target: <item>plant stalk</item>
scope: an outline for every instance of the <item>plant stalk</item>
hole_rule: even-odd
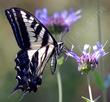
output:
[[[62,102],[62,84],[60,72],[58,67],[57,69],[57,77],[58,89],[59,101],[57,102]]]
[[[91,102],[94,102],[92,94],[92,92],[91,88],[89,75],[88,74],[87,79],[88,87],[89,95]]]

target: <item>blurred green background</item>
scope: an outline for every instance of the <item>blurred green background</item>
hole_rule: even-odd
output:
[[[103,44],[108,40],[108,42],[105,48],[109,53],[110,49],[110,17],[110,0],[101,0],[99,1],[100,5],[98,7],[98,0],[0,0],[0,102],[18,102],[21,97],[22,93],[18,91],[15,95],[10,95],[11,91],[12,91],[16,84],[15,75],[16,77],[16,72],[14,68],[15,66],[14,60],[16,54],[19,49],[16,42],[11,28],[9,24],[5,15],[4,10],[11,7],[18,7],[23,8],[29,11],[33,14],[34,14],[35,10],[38,9],[46,7],[49,11],[49,15],[53,14],[56,11],[61,11],[65,9],[75,8],[73,9],[76,10],[81,9],[82,11],[81,16],[82,14],[82,18],[75,23],[71,28],[70,32],[68,33],[64,39],[64,41],[65,45],[69,48],[71,48],[72,43],[75,47],[74,51],[78,53],[80,56],[82,48],[85,43],[88,43],[92,45],[96,44],[96,42],[100,40]],[[83,101],[80,96],[84,96],[88,97],[88,92],[87,85],[86,76],[82,76],[77,70],[77,64],[73,59],[69,58],[62,66],[60,69],[62,79],[63,87],[63,102],[83,102]],[[38,90],[37,93],[32,93],[25,96],[22,100],[22,102],[54,102],[58,102],[58,88],[57,84],[56,75],[51,75],[51,74],[49,66],[48,64],[45,70],[43,78],[43,82],[41,86]],[[109,54],[102,59],[101,60],[97,71],[101,73],[103,80],[110,72],[110,56]],[[93,77],[92,85],[92,89],[94,98],[100,95],[103,95],[103,93],[100,88],[99,88],[95,82],[94,78]],[[108,100],[105,101],[110,102],[110,88],[109,88],[103,92],[106,94],[104,94],[107,99]],[[103,102],[103,98],[101,98],[99,102]]]

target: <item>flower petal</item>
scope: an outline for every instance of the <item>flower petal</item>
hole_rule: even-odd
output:
[[[94,53],[93,55],[96,59],[97,60],[101,57],[102,57],[109,53],[108,51],[107,53],[102,49],[100,50],[99,50],[95,52]]]
[[[35,13],[35,17],[39,20],[44,24],[46,24],[48,19],[48,13],[46,8],[41,9],[43,10],[36,10]]]
[[[87,51],[90,47],[90,45],[89,44],[85,44],[83,50],[83,52],[82,52],[85,56],[88,52]]]
[[[81,18],[80,11],[79,10],[75,12],[71,11],[65,20],[65,23],[69,25],[69,26],[73,23],[77,21],[77,20]]]
[[[54,18],[59,18],[60,17],[60,13],[59,12],[55,12],[53,15]]]
[[[72,57],[73,58],[78,62],[80,62],[80,58],[77,54],[72,51],[69,51],[65,54],[68,56]]]
[[[104,51],[104,47],[101,43],[97,42],[97,44],[93,46],[94,53],[93,54],[93,55],[96,59],[97,60],[101,57],[105,56],[105,55],[109,53]]]
[[[94,52],[99,50],[100,49],[104,48],[103,47],[101,43],[97,42],[96,45],[93,46],[93,48]]]
[[[68,14],[67,10],[65,10],[61,12],[61,17],[65,20]]]

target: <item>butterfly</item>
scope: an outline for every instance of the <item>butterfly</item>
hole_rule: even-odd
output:
[[[47,63],[51,58],[51,70],[52,74],[54,73],[56,68],[57,62],[57,58],[61,53],[63,49],[63,42],[57,42],[52,35],[42,23],[35,17],[29,12],[25,10],[20,8],[13,7],[5,10],[5,13],[10,24],[13,30],[14,35],[20,50],[17,54],[17,55],[15,59],[16,64],[15,68],[17,72],[16,78],[18,82],[14,90],[14,91],[18,90],[22,90],[24,92],[36,92],[39,86],[41,85],[42,81],[42,76]]]

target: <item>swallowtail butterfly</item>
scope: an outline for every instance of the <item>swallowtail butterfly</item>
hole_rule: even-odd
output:
[[[15,57],[16,66],[15,68],[17,72],[16,78],[18,82],[17,85],[14,90],[15,91],[19,89],[23,91],[24,92],[36,92],[39,86],[41,85],[42,81],[42,75],[47,62],[48,62],[51,57],[51,65],[52,73],[56,72],[55,71],[56,66],[57,62],[57,57],[61,52],[63,48],[63,42],[57,42],[51,34],[43,24],[29,12],[20,8],[14,8],[15,7],[5,10],[5,13],[13,30],[17,43],[21,50],[18,52],[16,58]]]

